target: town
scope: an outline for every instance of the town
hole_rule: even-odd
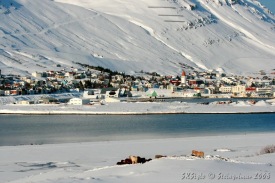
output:
[[[215,71],[196,71],[191,69],[186,65],[179,76],[162,76],[155,72],[152,73],[141,71],[135,76],[117,72],[97,66],[98,67],[80,64],[81,68],[75,68],[71,67],[69,71],[62,69],[55,71],[33,72],[32,76],[6,75],[1,74],[0,69],[0,96],[35,95],[53,94],[66,93],[81,93],[82,97],[69,99],[61,101],[53,98],[43,97],[38,101],[19,101],[18,104],[49,103],[58,103],[63,102],[76,105],[89,104],[94,101],[99,101],[103,99],[107,102],[134,101],[150,101],[158,99],[177,98],[201,98],[199,97],[209,98],[273,98],[275,94],[275,78],[270,77],[275,73],[266,74],[263,70],[259,71],[259,77],[231,76]],[[55,67],[62,68],[59,64]],[[190,72],[186,73],[185,69]]]

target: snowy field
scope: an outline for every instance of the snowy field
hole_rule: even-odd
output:
[[[228,102],[218,102],[218,101],[210,103],[207,105],[199,102],[198,99],[198,103],[176,102],[140,102],[130,103],[126,102],[110,103],[104,103],[104,105],[97,104],[91,105],[82,105],[82,106],[63,104],[38,104],[26,105],[12,104],[0,105],[0,114],[82,114],[86,115],[91,114],[120,114],[166,114],[189,113],[264,113],[275,112],[275,104],[273,99],[267,102],[262,100],[254,104],[249,101],[239,101],[230,103]]]
[[[274,144],[275,134],[267,134],[232,135],[184,138],[176,139],[121,141],[97,142],[69,144],[26,146],[4,146],[0,147],[0,175],[2,183],[63,183],[74,182],[78,183],[103,182],[108,182],[113,183],[120,182],[131,182],[135,183],[146,182],[187,182],[191,183],[195,182],[210,183],[236,182],[241,183],[269,183],[274,182],[275,178],[275,153],[266,153],[262,151],[266,146]],[[152,160],[143,164],[121,165],[116,165],[117,162],[128,157],[130,155],[135,155],[147,158],[152,158]],[[204,158],[198,158],[191,156],[191,151],[194,150],[204,151]],[[165,155],[166,157],[155,160],[155,155]]]

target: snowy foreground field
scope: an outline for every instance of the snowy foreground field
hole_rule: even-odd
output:
[[[129,103],[125,102],[113,103],[106,103],[103,105],[98,104],[78,106],[65,104],[56,104],[52,105],[46,104],[24,105],[14,104],[0,105],[0,114],[85,114],[127,114],[165,114],[188,113],[264,113],[275,112],[275,100],[263,101],[258,101],[257,103],[253,103],[250,101],[241,101],[229,103],[230,102],[212,102],[208,104],[202,103],[198,99],[198,103],[176,102],[143,102]]]
[[[115,183],[128,182],[138,183],[145,182],[166,182],[188,182],[193,183],[197,182],[208,183],[238,182],[239,183],[270,183],[275,181],[275,153],[267,153],[263,151],[264,147],[274,144],[275,134],[260,134],[236,135],[198,137],[192,137],[175,139],[124,141],[94,142],[85,143],[27,146],[4,146],[0,147],[0,171],[1,183],[63,183],[74,182],[78,183],[103,182]],[[121,165],[116,165],[117,162],[128,157],[130,155],[136,155],[147,158],[152,158],[152,160],[143,164]],[[202,151],[206,154],[204,158],[197,158],[190,155],[193,149]],[[156,154],[168,156],[160,159],[155,159]]]

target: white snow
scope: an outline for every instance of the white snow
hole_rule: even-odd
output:
[[[231,152],[233,150],[225,148],[220,148],[222,149],[217,149],[214,151],[221,152]]]
[[[142,140],[128,141],[116,141],[67,144],[23,146],[4,146],[0,147],[0,172],[1,182],[6,183],[42,183],[57,183],[74,182],[78,183],[99,182],[108,182],[112,183],[121,182],[151,182],[206,182],[221,183],[219,182],[256,183],[265,182],[270,183],[275,181],[274,166],[275,154],[259,154],[262,148],[266,146],[274,143],[275,134],[256,134],[215,136],[193,137],[174,139]],[[128,157],[130,155],[136,155],[148,158],[152,158],[153,160],[144,164],[125,165],[120,166],[115,163]],[[205,152],[205,157],[201,158],[191,157],[191,151],[195,149]],[[221,149],[225,146],[235,151],[217,151],[217,149]],[[156,154],[166,155],[167,157],[156,159],[154,158]]]
[[[0,101],[5,104],[0,106],[0,114],[76,114],[93,115],[98,114],[102,115],[109,114],[123,114],[127,115],[134,114],[166,114],[189,113],[275,113],[275,105],[271,105],[264,101],[260,101],[255,104],[252,104],[247,101],[241,101],[230,103],[220,104],[220,102],[213,102],[208,105],[201,104],[198,99],[198,103],[176,102],[109,102],[111,103],[105,102],[102,106],[99,102],[92,105],[84,105],[78,106],[66,104],[35,104],[25,105],[5,103],[2,99],[9,99],[1,96]],[[62,98],[67,98],[72,96],[64,94],[58,97]],[[11,96],[9,101],[15,101]],[[36,101],[41,98],[36,97]]]
[[[142,70],[151,72],[155,71],[162,74],[173,75],[181,73],[182,66],[178,63],[185,63],[197,69],[218,69],[229,73],[248,74],[263,70],[272,71],[275,51],[275,19],[273,14],[268,13],[260,3],[250,0],[243,0],[234,5],[229,5],[226,0],[221,1],[222,5],[211,0],[191,0],[185,1],[151,0],[130,1],[112,0],[89,1],[85,0],[57,0],[51,1],[29,0],[2,1],[0,3],[0,31],[0,65],[3,74],[14,74],[29,75],[35,71],[56,70],[56,63],[61,64],[62,68],[67,69],[79,62],[91,65],[98,65],[122,72],[131,73]],[[194,3],[197,7],[193,10],[183,7]]]
[[[258,102],[254,105],[257,106],[266,106],[270,105],[270,104],[262,100]]]

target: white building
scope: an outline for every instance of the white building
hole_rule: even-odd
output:
[[[221,86],[219,89],[220,92],[223,93],[231,93],[232,91],[232,87],[230,86]]]
[[[27,105],[34,104],[34,101],[22,100],[23,101],[19,101],[18,104],[23,105]]]
[[[106,98],[119,98],[120,96],[120,89],[116,89],[118,90],[106,91],[105,99]]]
[[[85,92],[84,90],[83,97],[83,98],[90,99],[98,99],[100,94],[100,90],[86,90]]]
[[[32,76],[37,77],[42,77],[42,73],[36,72],[34,72],[33,71]]]
[[[214,93],[215,88],[207,87],[206,89],[205,87],[203,94],[206,95],[210,95]]]
[[[199,93],[197,91],[193,90],[185,90],[183,93],[183,97],[187,97],[190,98],[195,96]]]
[[[177,86],[170,84],[167,86],[167,90],[171,90],[173,92],[177,91]]]
[[[4,95],[10,95],[11,94],[10,90],[4,90]]]
[[[245,93],[246,91],[246,87],[243,85],[236,85],[238,86],[233,86],[232,89],[232,93],[240,94],[241,93]]]
[[[69,78],[73,78],[74,74],[73,72],[66,72],[64,76]]]
[[[272,93],[272,89],[270,87],[267,87],[263,88],[256,88],[256,90],[258,93],[265,94]]]
[[[105,102],[109,103],[120,102],[122,101],[118,98],[105,98]]]
[[[223,77],[220,79],[226,83],[231,84],[236,83],[236,82],[235,78],[229,77]]]
[[[73,98],[69,100],[68,104],[73,105],[85,105],[90,103],[90,100],[88,99],[74,98]]]

